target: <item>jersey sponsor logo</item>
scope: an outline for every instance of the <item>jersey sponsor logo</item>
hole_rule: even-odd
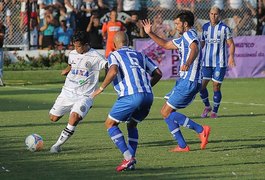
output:
[[[220,43],[222,41],[219,39],[207,39],[206,42],[212,44],[216,43]]]
[[[80,80],[79,83],[81,85],[83,85],[85,82],[85,80]]]
[[[114,32],[119,31],[120,31],[121,27],[119,26],[111,26],[110,28],[109,26],[109,31],[113,32],[116,31]]]
[[[84,70],[72,69],[71,72],[73,75],[78,75],[88,77],[89,75],[88,71]]]

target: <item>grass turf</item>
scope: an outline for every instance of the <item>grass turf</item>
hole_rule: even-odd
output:
[[[83,121],[78,127],[74,135],[63,147],[62,154],[52,154],[48,152],[50,147],[57,139],[62,129],[66,127],[68,115],[56,123],[51,123],[48,118],[48,112],[60,91],[63,81],[55,77],[55,84],[50,77],[45,83],[37,81],[43,78],[27,75],[29,79],[35,79],[31,85],[24,86],[14,83],[14,79],[21,82],[27,82],[22,78],[6,79],[7,86],[0,88],[0,113],[1,122],[0,129],[1,133],[0,140],[0,179],[112,179],[233,179],[263,179],[265,174],[265,138],[264,134],[265,116],[264,94],[265,90],[265,79],[247,79],[225,80],[222,87],[223,97],[218,119],[203,119],[199,117],[204,107],[198,95],[190,106],[180,111],[198,123],[210,125],[213,129],[206,150],[200,150],[200,144],[197,134],[189,129],[181,128],[184,136],[191,149],[190,153],[171,153],[167,151],[176,145],[165,124],[160,115],[160,110],[164,102],[163,97],[173,86],[175,82],[171,80],[167,81],[160,81],[154,89],[155,99],[152,109],[147,119],[139,125],[139,147],[137,153],[137,170],[119,173],[115,172],[115,167],[122,161],[122,156],[108,136],[104,125],[104,121],[116,97],[112,87],[107,88],[104,93],[96,98],[94,106]],[[24,140],[30,133],[38,133],[43,137],[45,146],[43,151],[33,153],[25,149]],[[125,125],[121,123],[120,127],[127,136]],[[211,86],[209,86],[210,97],[212,97]]]

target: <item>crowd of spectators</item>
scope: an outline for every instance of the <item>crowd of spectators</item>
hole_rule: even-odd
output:
[[[218,6],[223,12],[224,21],[233,29],[234,36],[251,35],[258,35],[265,34],[265,0],[230,0],[226,1],[222,0],[0,0],[0,19],[6,27],[6,31],[5,44],[14,45],[18,42],[23,42],[25,49],[29,43],[31,49],[72,49],[71,39],[74,33],[78,31],[87,31],[91,41],[91,47],[101,49],[105,47],[106,42],[102,36],[102,30],[103,22],[110,21],[109,12],[115,8],[119,14],[127,14],[117,19],[122,22],[130,39],[130,45],[133,45],[133,39],[147,37],[142,28],[140,20],[146,18],[150,18],[154,22],[153,31],[159,34],[164,38],[176,36],[177,32],[172,22],[174,15],[179,10],[188,9],[194,12],[196,16],[196,28],[200,31],[201,26],[208,18],[208,11],[212,5]]]

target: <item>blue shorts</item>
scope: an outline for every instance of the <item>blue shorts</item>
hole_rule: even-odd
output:
[[[188,80],[179,79],[175,86],[172,90],[170,95],[169,95],[167,103],[171,108],[175,109],[179,109],[187,107],[195,98],[197,93],[199,92],[201,88],[201,84],[197,82],[188,81]]]
[[[212,80],[219,83],[223,83],[222,82],[225,76],[226,72],[226,67],[202,67],[202,71],[203,79],[210,80]]]
[[[131,119],[137,122],[140,122],[146,118],[146,117],[149,113],[151,106],[153,102],[153,94],[151,93],[138,93],[133,95],[125,96],[118,98],[118,99],[113,106],[109,114],[109,118],[117,122],[127,122],[131,120]]]

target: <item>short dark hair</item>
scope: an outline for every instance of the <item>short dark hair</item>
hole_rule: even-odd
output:
[[[194,15],[191,11],[185,10],[182,11],[178,14],[176,16],[174,19],[175,19],[179,18],[182,23],[187,22],[189,26],[193,26],[194,24]]]
[[[73,42],[77,42],[78,40],[82,45],[89,44],[90,44],[90,41],[87,35],[87,32],[83,31],[77,31],[73,36]]]

